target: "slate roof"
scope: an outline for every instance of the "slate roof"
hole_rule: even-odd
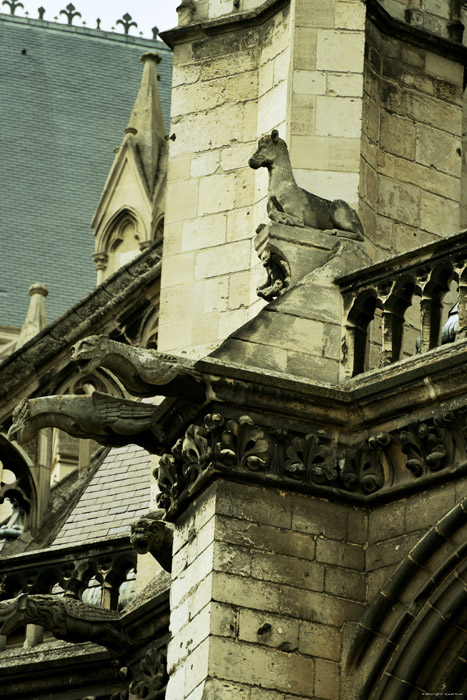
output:
[[[120,145],[140,84],[142,72],[141,53],[156,49],[163,58],[158,67],[161,104],[167,128],[169,117],[172,64],[172,52],[162,42],[45,21],[0,14],[0,71],[1,79],[0,120],[2,127],[0,142],[0,247],[0,325],[21,327],[29,304],[28,287],[37,280],[48,286],[47,313],[50,322],[95,286],[96,273],[93,261],[94,237],[89,226],[114,157],[113,150]]]
[[[114,448],[109,452],[51,546],[78,544],[87,540],[94,540],[120,534],[129,534],[130,525],[150,509],[150,491],[151,457],[143,448],[133,445],[120,448]]]

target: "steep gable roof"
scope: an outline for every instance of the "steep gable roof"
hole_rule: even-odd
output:
[[[155,49],[161,56],[158,86],[165,123],[168,128],[172,63],[171,51],[162,42],[50,22],[0,14],[0,66],[2,77],[2,98],[0,102],[0,120],[4,126],[0,169],[2,238],[1,325],[22,326],[28,305],[27,288],[37,280],[47,285],[50,291],[47,307],[48,318],[55,318],[95,286],[96,274],[92,256],[95,247],[90,223],[113,159],[113,150],[120,144],[123,131],[128,122],[141,81],[140,54]]]

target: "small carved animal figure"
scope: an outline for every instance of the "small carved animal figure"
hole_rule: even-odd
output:
[[[150,553],[166,571],[170,572],[172,568],[172,559],[173,531],[168,523],[162,520],[163,511],[158,511],[154,512],[150,512],[131,525],[131,536],[130,541],[136,551],[140,554]]]
[[[280,138],[277,130],[273,130],[271,134],[263,137],[258,142],[258,148],[249,161],[249,166],[254,169],[265,167],[269,170],[269,181],[267,211],[270,219],[274,222],[293,226],[310,227],[323,230],[337,229],[346,232],[352,239],[363,240],[363,227],[356,211],[343,200],[327,200],[304,190],[297,185],[293,173],[287,146],[284,140]]]

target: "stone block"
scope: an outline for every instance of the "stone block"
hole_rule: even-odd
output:
[[[236,187],[236,179],[234,174],[226,175],[213,175],[200,178],[199,185],[199,215],[210,214],[229,210],[234,208]]]
[[[209,151],[229,145],[234,140],[242,141],[244,129],[244,108],[242,104],[226,104],[202,114],[194,113],[173,120],[172,131],[177,139],[171,143],[171,157],[193,153],[193,145],[196,144],[196,150],[200,152]],[[180,217],[183,213],[183,208],[179,204]],[[229,129],[225,128],[225,123],[229,123]],[[253,136],[247,140],[252,140]]]
[[[335,0],[297,0],[295,20],[297,27],[334,27]]]
[[[221,151],[217,150],[214,150],[194,155],[191,162],[191,177],[200,177],[210,175],[216,172],[219,166]]]
[[[453,61],[436,53],[427,52],[425,60],[425,68],[428,73],[442,79],[461,84],[463,80],[463,67],[461,63]]]
[[[379,568],[397,564],[406,556],[419,539],[423,533],[411,533],[411,534],[398,537],[383,542],[377,543],[367,549],[367,570],[372,571]]]
[[[288,47],[280,53],[273,61],[274,66],[273,73],[273,81],[276,85],[278,82],[287,80],[289,76],[290,66],[290,51]]]
[[[314,170],[318,169],[321,170],[325,169],[325,152],[326,140],[322,137],[296,135],[292,135],[290,141],[290,151],[291,161],[294,168],[312,169]]]
[[[228,605],[253,608],[260,611],[278,612],[280,604],[281,589],[280,585],[258,581],[252,581],[250,578],[234,576],[229,574],[219,572],[215,572],[212,576],[212,593],[213,599],[220,603],[224,603]]]
[[[258,100],[246,102],[243,106],[243,126],[240,141],[247,142],[254,141],[258,135],[257,121],[258,115]]]
[[[366,578],[363,574],[336,567],[326,567],[324,588],[325,592],[334,595],[345,598],[361,601],[366,601]]]
[[[293,56],[293,65],[294,69],[308,70],[312,70],[316,69],[317,43],[317,29],[313,27],[296,27],[295,32],[295,42]]]
[[[271,553],[258,553],[252,558],[251,565],[251,573],[252,577],[262,580],[289,585],[309,590],[323,591],[324,567],[316,563],[287,556]]]
[[[255,644],[278,648],[284,651],[290,652],[298,650],[299,621],[297,620],[266,613],[245,609],[241,609],[239,613],[239,627],[238,638],[243,641]]]
[[[215,536],[217,540],[248,547],[252,550],[267,551],[313,561],[315,554],[315,539],[306,534],[264,525],[259,525],[253,522],[237,520],[233,520],[219,515],[216,520],[216,532]]]
[[[209,81],[213,79],[239,74],[255,70],[257,67],[257,52],[254,48],[249,50],[236,51],[234,55],[223,55],[209,58],[201,63],[202,81]]]
[[[194,261],[194,254],[191,252],[190,252],[169,256],[164,261],[164,266],[162,274],[164,288],[186,285],[188,283],[193,279]]]
[[[183,180],[188,180],[190,176],[190,172],[191,158],[187,156],[184,157],[176,158],[169,160],[168,165],[168,172],[167,177],[168,183]]]
[[[401,222],[415,227],[419,224],[420,208],[420,191],[416,188],[406,184],[400,185],[389,179],[380,176],[378,179],[378,196],[379,212],[384,215]]]
[[[227,242],[245,239],[251,239],[257,226],[253,219],[253,214],[254,212],[252,207],[245,207],[228,212],[227,229]]]
[[[191,343],[194,345],[199,345],[219,340],[219,330],[220,314],[215,311],[210,314],[199,315],[196,319],[193,319],[191,338]]]
[[[429,529],[455,505],[455,484],[448,484],[421,494],[416,494],[407,500],[406,509],[406,528],[407,532],[417,531],[423,529]]]
[[[462,164],[460,136],[448,134],[442,131],[425,126],[419,125],[417,129],[416,159],[419,163],[454,176],[460,177]]]
[[[365,565],[365,552],[362,546],[345,542],[321,538],[317,539],[316,557],[317,561],[342,567],[358,571],[364,571]]]
[[[335,627],[339,627],[346,622],[359,621],[364,611],[364,604],[316,592],[297,589],[290,587],[283,587],[281,593],[280,613],[284,615],[298,618],[303,621],[307,621]]]
[[[221,166],[224,171],[235,170],[246,167],[251,156],[256,149],[256,144],[252,142],[253,143],[241,144],[234,144],[230,147],[222,150],[221,155]]]
[[[295,173],[296,180],[299,185],[305,189],[317,195],[331,200],[338,199],[343,199],[354,207],[358,201],[359,172],[345,173],[333,171],[306,171],[297,169]]]
[[[314,679],[314,666],[313,661],[298,654],[291,655],[274,649],[240,643],[224,638],[211,638],[209,670],[211,674],[225,678],[232,681],[242,681],[246,683],[264,688],[269,688],[285,692],[292,691],[301,695],[305,698],[313,698],[312,690]]]
[[[250,265],[250,248],[251,244],[249,240],[228,243],[218,247],[200,251],[196,254],[195,273],[196,279],[202,279],[219,276],[221,274],[228,274],[242,270],[248,269]]]
[[[177,633],[176,638],[173,638],[176,643],[172,645],[170,657],[171,664],[176,667],[181,665],[193,652],[199,644],[206,640],[210,632],[210,616],[211,612],[210,605],[207,605],[196,615],[181,629]]]
[[[293,136],[294,134],[315,136],[316,108],[316,96],[310,95],[303,95],[293,94],[291,103],[290,131]]]
[[[255,191],[256,175],[255,171],[248,167],[236,169],[235,209],[253,205],[255,200]]]
[[[190,320],[186,320],[168,323],[161,314],[159,324],[158,347],[160,351],[168,351],[168,350],[181,352],[185,348],[190,338],[192,321]]]
[[[327,73],[327,92],[329,95],[344,96],[350,96],[361,97],[363,94],[363,75],[358,73]]]
[[[402,535],[405,531],[405,499],[404,501],[388,504],[370,511],[369,518],[369,531],[368,542],[370,544]]]
[[[204,283],[205,287],[203,311],[208,314],[215,312],[223,312],[228,308],[229,298],[229,278],[225,276],[221,277],[207,279]]]
[[[317,48],[316,67],[318,70],[331,71],[339,71],[351,73],[362,73],[364,60],[364,32],[329,30],[318,30],[317,41]]]
[[[380,144],[383,149],[395,155],[408,159],[413,160],[415,155],[415,126],[412,120],[406,119],[382,110],[380,125]]]
[[[197,215],[198,207],[198,181],[195,179],[187,181],[171,182],[167,190],[166,209],[165,220],[169,223],[193,218]]]
[[[314,690],[316,698],[321,698],[324,700],[334,700],[340,697],[340,669],[339,665],[330,661],[325,661],[321,659],[317,659],[315,662],[315,685]]]
[[[321,356],[324,343],[324,325],[313,320],[294,316],[283,313],[279,314],[270,311],[266,308],[262,314],[249,322],[248,327],[242,330],[242,334],[236,334],[236,337],[257,342],[256,338],[269,347],[277,347],[289,351],[301,352],[307,355],[314,355]]]
[[[228,306],[231,310],[238,309],[243,306],[248,306],[250,298],[251,275],[249,271],[243,271],[231,275],[229,279]]]
[[[197,84],[178,86],[172,90],[171,107],[171,119],[192,112],[197,112],[210,110],[223,104],[226,100],[226,84],[224,79],[203,81],[202,88]]]
[[[347,533],[347,520],[348,510],[347,506],[313,498],[297,495],[294,500],[293,509],[292,530],[337,539],[346,539]]]
[[[460,228],[460,208],[458,203],[430,193],[422,192],[421,197],[420,226],[424,230],[444,236],[456,233]]]
[[[351,1],[348,2],[337,0],[335,8],[335,27],[339,29],[358,30],[364,30],[365,26],[366,13],[364,4],[359,2]]]
[[[294,497],[282,491],[278,491],[268,488],[223,482],[217,493],[216,510],[217,514],[254,522],[254,523],[282,528],[290,529],[292,522],[292,511],[294,504]]]
[[[168,648],[168,655],[167,660],[170,677],[166,692],[166,700],[182,700],[185,696],[185,670],[184,666],[176,670],[174,670],[170,660],[171,658],[171,646],[172,642],[170,642]]]
[[[342,97],[318,96],[316,104],[316,133],[320,136],[326,136],[360,138],[362,123],[362,102],[360,98]]]
[[[315,95],[319,94],[324,95],[326,92],[326,73],[322,71],[293,70],[293,91],[297,94],[310,94]]]
[[[214,556],[214,543],[208,547],[172,582],[171,593],[171,606],[177,606],[189,595],[193,588],[199,584],[203,580],[212,572]]]
[[[224,214],[215,214],[202,217],[194,221],[189,221],[184,224],[182,238],[182,247],[183,251],[188,251],[207,248],[220,245],[224,243],[226,238],[226,232],[227,216]]]
[[[174,64],[172,76],[172,88],[182,85],[193,84],[199,80],[201,73],[201,64],[197,63],[183,64]]]
[[[341,638],[340,631],[335,627],[312,623],[304,621],[299,621],[299,649],[301,653],[314,657],[329,659],[337,661],[340,660],[341,646]]]
[[[274,128],[277,128],[282,121],[286,119],[288,103],[288,84],[286,80],[274,86],[271,90],[270,90],[259,98],[257,107],[258,111],[257,133],[266,133]]]
[[[369,517],[366,511],[362,509],[354,507],[348,512],[348,541],[357,544],[365,544],[368,540],[368,525]]]
[[[342,138],[334,138],[328,137],[325,141],[325,145],[324,170],[347,172],[358,172],[360,163],[360,139]]]
[[[211,638],[207,638],[194,650],[190,656],[189,663],[185,664],[185,682],[184,689],[185,697],[189,695],[202,681],[206,679],[209,673],[209,667]]]
[[[460,198],[461,181],[460,178],[451,176],[429,167],[401,159],[395,160],[395,175],[397,180],[415,185],[422,185],[423,189],[427,190],[433,193],[458,202]]]
[[[251,572],[251,558],[248,549],[227,543],[216,541],[214,547],[214,556],[213,567],[215,571],[225,572],[240,576],[250,576]]]
[[[253,100],[257,99],[258,93],[258,72],[257,70],[232,76],[226,79],[225,95],[227,100],[232,102],[249,100]]]

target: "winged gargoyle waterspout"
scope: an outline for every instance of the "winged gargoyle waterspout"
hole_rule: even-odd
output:
[[[72,358],[78,365],[81,371],[91,372],[97,367],[105,367],[115,374],[129,392],[135,396],[148,397],[157,396],[174,396],[181,395],[196,403],[204,402],[206,394],[205,385],[194,369],[195,362],[185,358],[181,358],[148,349],[136,347],[112,340],[105,335],[92,335],[81,340],[73,346]]]
[[[150,512],[131,525],[131,542],[136,551],[140,554],[150,553],[166,571],[170,572],[172,568],[172,560],[173,532],[171,524],[162,520],[165,511],[160,511]]]
[[[9,439],[24,443],[29,441],[41,429],[47,427],[56,427],[75,437],[92,439],[103,445],[119,447],[129,444],[137,444],[152,453],[157,452],[166,441],[166,436],[164,431],[155,419],[156,406],[127,399],[118,398],[95,391],[91,396],[72,395],[43,397],[22,401],[13,411],[13,422],[8,434]]]
[[[90,641],[101,645],[119,655],[131,646],[130,641],[121,626],[121,613],[105,609],[98,606],[84,603],[75,599],[48,594],[22,594],[13,599],[0,602],[0,634],[9,635],[16,629],[26,624],[36,624],[52,632],[57,638],[76,643]]]

